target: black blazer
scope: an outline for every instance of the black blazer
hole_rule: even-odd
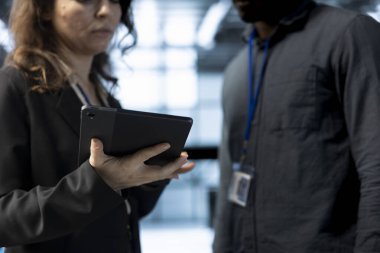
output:
[[[46,252],[50,253],[61,252],[108,252],[140,252],[137,220],[152,210],[167,181],[152,185],[132,188],[123,191],[123,197],[127,196],[132,208],[131,216],[127,214],[124,198],[110,188],[96,173],[87,161],[77,168],[77,161],[81,103],[72,89],[68,87],[58,92],[39,93],[31,91],[29,82],[22,72],[12,67],[6,67],[0,70],[0,246],[6,247],[6,252]],[[120,107],[119,103],[110,96],[109,102],[112,107]]]

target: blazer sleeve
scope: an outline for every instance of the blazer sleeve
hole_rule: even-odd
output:
[[[123,200],[119,195],[106,185],[93,169],[88,162],[83,163],[79,168],[64,177],[54,187],[45,187],[34,184],[31,175],[30,154],[29,127],[29,120],[28,109],[24,99],[26,92],[29,92],[27,82],[20,73],[7,68],[0,70],[0,206],[0,247],[28,244],[49,240],[69,234],[85,226],[119,205],[123,204]]]
[[[337,68],[335,79],[338,84],[346,122],[352,156],[356,167],[360,182],[360,201],[358,209],[358,220],[356,238],[355,253],[369,253],[380,252],[380,46],[380,24],[368,17],[363,15],[358,15],[351,23],[338,43],[333,65]]]
[[[142,218],[150,213],[154,208],[160,196],[167,185],[171,180],[162,180],[156,182],[144,185],[123,190],[123,196],[133,203],[134,207],[133,211],[137,213],[135,217]]]

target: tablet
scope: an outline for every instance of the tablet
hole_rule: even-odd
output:
[[[95,137],[103,141],[104,153],[113,156],[122,156],[131,154],[141,149],[160,143],[168,143],[172,146],[168,150],[148,160],[144,163],[151,165],[163,165],[179,157],[184,147],[193,122],[192,118],[179,116],[121,109],[95,106],[83,106],[81,112],[80,136],[78,161],[79,165],[89,158],[90,154],[90,146],[91,138]]]

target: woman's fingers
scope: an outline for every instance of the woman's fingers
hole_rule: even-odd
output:
[[[181,174],[189,172],[195,167],[195,163],[193,162],[187,162],[187,163],[180,167],[176,172],[179,174]],[[181,153],[180,157],[184,157],[188,158],[188,153],[184,151],[182,152]]]
[[[176,171],[178,174],[182,174],[190,172],[195,167],[195,163],[193,162],[188,162],[188,163],[184,165],[179,169]]]
[[[182,167],[178,169],[171,175],[170,179],[179,179],[179,175],[182,174],[190,172],[195,166],[195,163],[193,162],[187,162],[187,163],[182,166]]]
[[[171,177],[176,174],[181,174],[192,170],[193,167],[194,169],[195,164],[192,162],[189,163],[187,159],[188,158],[187,154],[181,154],[181,156],[172,162],[164,166],[162,169],[163,170],[167,171],[169,176]]]
[[[90,163],[104,180],[109,185],[114,189],[126,188],[140,185],[164,179],[174,179],[179,177],[179,174],[185,173],[190,171],[194,168],[195,164],[187,160],[188,156],[187,153],[183,153],[175,160],[163,166],[153,165],[147,165],[143,162],[161,153],[170,148],[169,143],[164,143],[145,148],[131,155],[128,155],[121,158],[106,155],[103,151],[103,143],[98,139],[93,138],[91,141],[90,154]]]
[[[160,143],[162,144],[158,144],[138,151],[134,154],[133,155],[138,161],[143,162],[144,162],[153,157],[169,149],[170,148],[170,144],[168,143]]]
[[[165,175],[165,178],[171,178],[172,175],[180,168],[185,164],[187,163],[187,156],[180,156],[180,157],[173,161],[161,167],[161,168],[157,170],[164,175]]]

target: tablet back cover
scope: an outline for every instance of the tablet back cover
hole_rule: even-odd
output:
[[[104,153],[115,156],[121,156],[133,153],[143,148],[165,142],[169,142],[172,148],[145,162],[148,164],[163,165],[177,158],[183,149],[192,125],[192,119],[188,117],[177,116],[137,111],[99,107],[83,107],[81,117],[80,150],[78,162],[81,163],[88,159],[90,154],[90,142],[91,138],[96,137],[103,141]]]

